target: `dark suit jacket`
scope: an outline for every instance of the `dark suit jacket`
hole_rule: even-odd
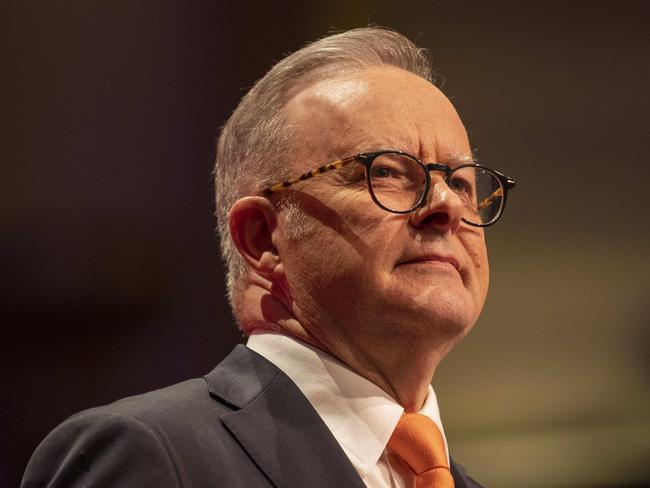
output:
[[[27,467],[21,486],[25,488],[46,487],[266,487],[364,487],[363,483],[341,448],[316,412],[294,383],[272,363],[240,344],[209,375],[138,396],[123,399],[109,405],[84,411],[71,417],[49,434],[36,450]],[[452,471],[457,488],[481,488],[453,462]]]

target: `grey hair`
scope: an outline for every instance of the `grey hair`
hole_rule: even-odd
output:
[[[236,317],[236,296],[245,284],[246,264],[235,247],[229,231],[228,211],[236,201],[286,177],[282,161],[289,150],[290,130],[285,123],[284,108],[293,96],[316,81],[380,65],[391,65],[413,73],[433,83],[433,74],[428,52],[418,47],[403,35],[384,28],[369,27],[355,29],[326,37],[309,44],[278,62],[248,92],[223,127],[218,139],[215,173],[217,227],[220,240],[222,258],[227,268],[227,283],[228,297]]]

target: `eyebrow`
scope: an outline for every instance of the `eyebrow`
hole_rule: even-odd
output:
[[[474,152],[470,151],[465,153],[459,153],[450,157],[443,161],[437,161],[438,163],[446,165],[452,168],[458,166],[469,164],[477,164],[478,160]]]

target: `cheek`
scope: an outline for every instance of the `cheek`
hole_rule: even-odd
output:
[[[396,253],[403,245],[398,239],[403,223],[390,214],[375,207],[366,191],[341,191],[332,194],[300,195],[300,209],[284,213],[280,221],[283,236],[286,241],[284,261],[289,284],[313,287],[348,289],[352,287],[362,288],[380,279],[387,264],[392,263]]]
[[[396,253],[395,247],[404,247],[400,240],[404,225],[400,220],[401,216],[396,216],[380,209],[371,201],[366,190],[362,192],[342,192],[330,200],[330,204],[337,216],[336,224],[331,227],[332,234],[331,239],[333,249],[337,249],[346,255],[354,254],[355,261],[369,273],[381,271],[385,264],[390,262]]]
[[[304,222],[303,228],[308,230],[296,238],[287,239],[282,257],[286,272],[287,281],[292,291],[304,290],[308,293],[316,293],[320,291],[330,291],[348,280],[354,269],[358,268],[362,261],[357,250],[362,244],[356,239],[346,239],[335,230],[308,216],[303,216]]]
[[[472,281],[474,282],[472,287],[474,288],[481,305],[485,299],[489,285],[489,267],[487,251],[482,230],[480,234],[473,235],[463,240],[463,244],[468,254],[470,261],[473,273]]]

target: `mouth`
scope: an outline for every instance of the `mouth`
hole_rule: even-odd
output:
[[[414,258],[399,262],[397,266],[408,265],[440,265],[448,267],[453,267],[456,271],[460,273],[460,265],[458,261],[452,256],[432,254],[420,256]]]

